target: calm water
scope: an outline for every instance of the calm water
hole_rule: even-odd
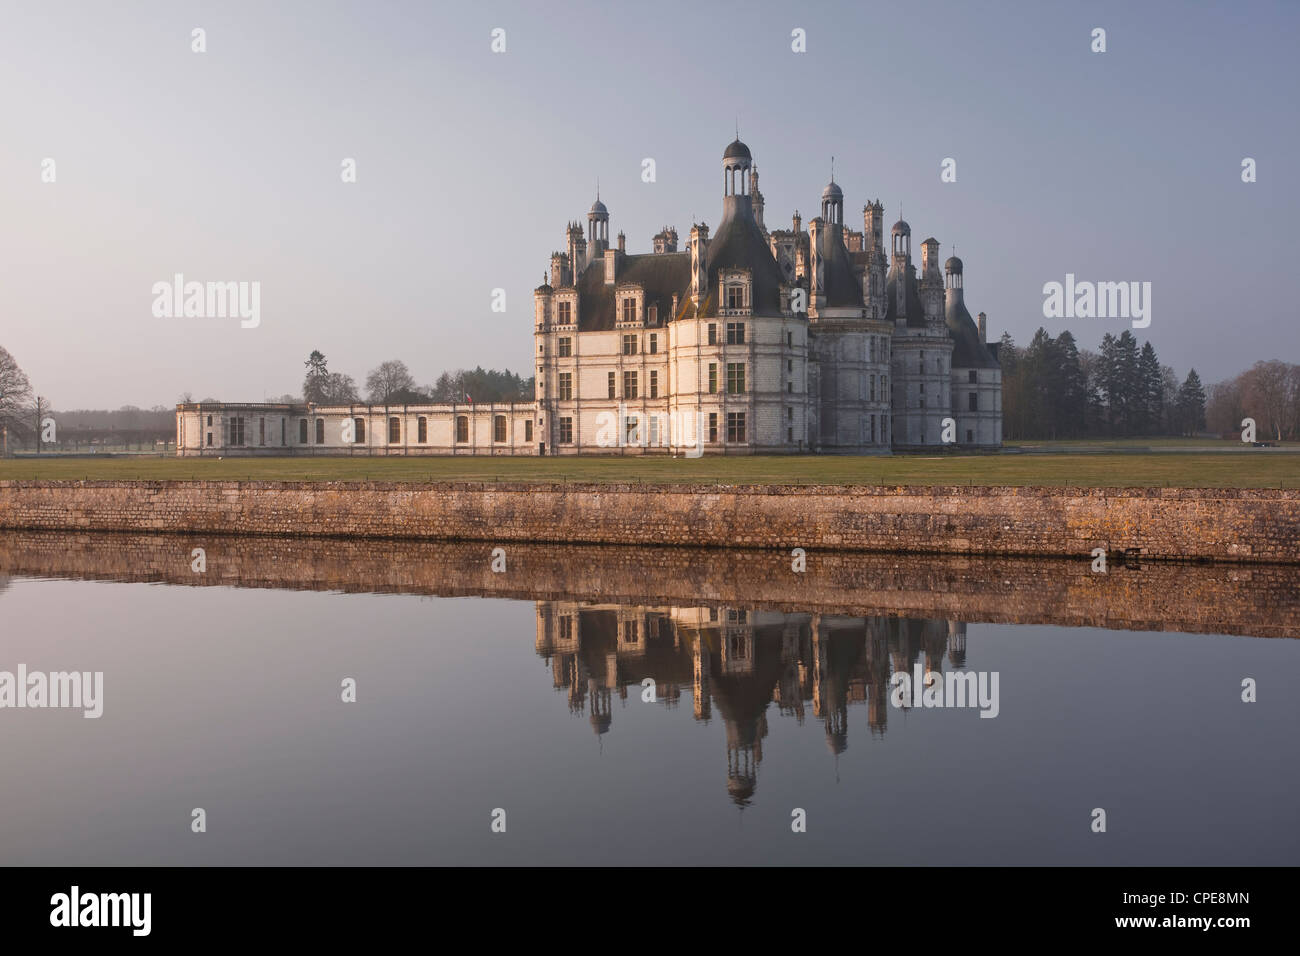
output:
[[[97,721],[70,710],[0,709],[0,864],[609,864],[828,863],[863,864],[1300,864],[1296,730],[1300,725],[1300,642],[1290,639],[817,614],[717,606],[627,606],[561,601],[165,585],[15,577],[0,580],[0,669],[103,671],[105,712]],[[894,707],[889,678],[919,663],[933,670],[998,673],[998,715],[982,719],[977,708]],[[1259,680],[1258,703],[1240,702],[1245,676]],[[207,810],[207,833],[189,831],[194,807]],[[1089,829],[1096,806],[1107,811],[1107,833]],[[340,683],[355,678],[357,703],[342,702]],[[806,811],[806,833],[791,832],[793,809]],[[506,810],[506,833],[490,830],[495,808]],[[654,680],[658,701],[642,701],[644,678]]]

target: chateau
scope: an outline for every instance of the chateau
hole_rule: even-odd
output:
[[[178,454],[710,454],[801,453],[886,454],[894,450],[995,449],[1001,446],[1001,373],[994,344],[987,343],[985,314],[973,320],[964,302],[963,264],[955,255],[939,266],[939,241],[922,241],[920,275],[912,260],[911,227],[901,219],[890,229],[890,247],[883,245],[883,206],[878,200],[864,205],[862,232],[846,228],[842,188],[832,181],[822,190],[820,214],[804,227],[797,211],[789,229],[768,230],[751,150],[737,139],[723,152],[722,216],[714,232],[704,223],[693,224],[684,251],[672,226],[654,235],[650,253],[628,254],[623,232],[611,246],[609,210],[597,196],[585,225],[568,223],[564,248],[551,254],[549,274],[534,292],[536,402],[504,405],[178,405]]]

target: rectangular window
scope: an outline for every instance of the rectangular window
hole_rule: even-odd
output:
[[[787,392],[791,394],[793,393],[793,382],[787,382]]]
[[[571,324],[572,316],[572,303],[568,301],[562,301],[557,304],[557,324],[563,325],[567,325]]]
[[[612,399],[616,398],[616,372],[610,371],[607,375],[608,398]]]
[[[419,416],[417,424],[417,443],[424,444],[428,442],[428,419],[424,416]]]
[[[718,389],[717,363],[710,363],[708,367],[708,392],[711,394],[716,394]]]
[[[743,363],[727,363],[727,394],[743,394],[745,391],[745,367]]]
[[[266,422],[264,417],[259,419],[259,445],[266,445]]]
[[[978,392],[968,392],[968,401],[969,411],[973,412],[978,411]]]
[[[623,394],[625,399],[634,399],[638,397],[638,389],[637,372],[633,371],[623,371]]]
[[[361,418],[354,418],[354,443],[364,444],[366,440],[365,429],[365,419]]]
[[[709,323],[707,327],[707,344],[712,345],[717,345],[717,327],[715,323]]]
[[[973,444],[973,431],[968,429],[966,432],[966,440],[968,444]]]
[[[308,420],[304,418],[299,420],[299,444],[308,444]]]
[[[744,308],[744,291],[742,286],[736,285],[728,285],[726,292],[726,308],[732,310],[739,310]]]
[[[727,323],[727,345],[745,344],[745,323],[737,322]]]
[[[400,418],[396,417],[390,417],[388,421],[388,443],[400,443],[400,433],[401,429],[400,422]]]
[[[787,333],[787,346],[793,349],[793,334],[790,330]]]
[[[634,334],[625,334],[622,338],[622,349],[624,355],[633,355],[637,354],[637,336]]]
[[[467,443],[469,440],[469,423],[468,416],[462,415],[456,417],[456,443]]]
[[[792,374],[793,370],[793,363],[792,359],[787,359],[787,372]]]
[[[563,444],[573,444],[573,418],[565,416],[559,418],[559,442]]]
[[[641,440],[639,422],[639,416],[635,415],[628,415],[625,420],[625,444],[635,447],[641,445]]]
[[[494,442],[507,442],[507,420],[505,415],[496,415],[494,418]]]
[[[573,396],[572,393],[572,385],[573,373],[569,372],[560,372],[558,378],[559,400],[571,400]]]
[[[325,423],[324,419],[318,418],[315,423],[315,440],[316,444],[323,444],[325,440]]]
[[[873,373],[869,378],[870,385],[869,400],[874,402],[876,399],[876,377]]]
[[[649,419],[649,445],[653,447],[661,444],[660,414],[650,414]]]
[[[206,443],[208,447],[213,447],[213,434],[209,431],[206,436]]]
[[[649,354],[657,354],[657,334],[653,333],[649,335]]]
[[[794,443],[793,431],[793,427],[787,427],[787,439],[788,443]]]
[[[870,441],[873,445],[876,441],[876,417],[874,414],[870,416]]]
[[[653,399],[658,397],[658,374],[657,370],[651,370],[649,373],[649,397]]]
[[[977,384],[977,370],[969,370],[968,375],[968,382],[971,384]]]
[[[633,297],[628,297],[622,300],[622,318],[624,322],[635,322],[637,317],[636,314],[636,299]]]
[[[557,344],[557,353],[559,357],[571,357],[572,353],[572,341],[570,337],[559,337]]]
[[[526,419],[524,423],[525,429],[525,441],[530,443],[533,439],[533,422],[531,418]]]
[[[716,412],[710,412],[708,423],[708,441],[715,444],[718,440],[718,416]]]
[[[244,418],[236,417],[231,419],[230,425],[231,445],[236,446],[244,444]]]
[[[745,442],[746,413],[742,412],[729,412],[727,415],[727,438],[728,442]]]

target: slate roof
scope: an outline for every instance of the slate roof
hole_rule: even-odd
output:
[[[606,331],[616,328],[616,310],[615,291],[620,283],[637,283],[644,289],[646,308],[656,304],[660,323],[667,322],[671,317],[673,293],[686,300],[690,284],[690,252],[672,253],[625,255],[621,257],[614,285],[605,284],[605,262],[603,258],[592,262],[584,271],[578,282],[579,302],[578,331]]]
[[[906,326],[913,328],[925,328],[924,310],[918,289],[915,267],[908,265],[902,271],[898,265],[894,263],[887,274],[887,319],[895,322],[899,315],[906,316]]]
[[[954,342],[952,368],[996,368],[1000,366],[995,357],[980,339],[977,326],[964,304],[964,297],[960,289],[955,294],[947,296],[945,307],[945,321]]]

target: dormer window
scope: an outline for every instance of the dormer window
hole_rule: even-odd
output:
[[[556,304],[556,320],[557,324],[564,325],[572,324],[572,303],[569,301],[561,301]]]
[[[740,310],[745,308],[743,287],[738,285],[729,285],[726,290],[726,308],[730,310]]]
[[[633,323],[637,320],[636,309],[636,299],[630,296],[622,299],[622,321],[626,323]]]

